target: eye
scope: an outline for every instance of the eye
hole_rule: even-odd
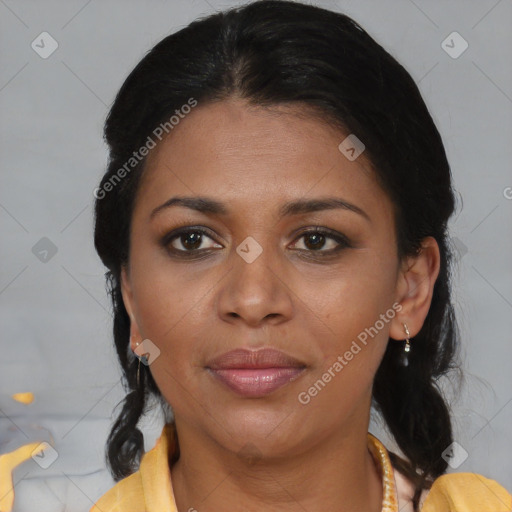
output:
[[[176,230],[166,235],[162,240],[162,244],[173,252],[178,253],[194,253],[199,251],[217,248],[222,248],[223,246],[215,242],[209,234],[209,232],[203,228],[190,227],[185,229]]]
[[[302,251],[326,253],[332,253],[351,246],[348,240],[344,235],[322,228],[315,228],[304,232],[299,236],[297,240],[303,240],[301,248],[297,241],[293,244],[293,248]]]
[[[161,245],[170,252],[177,256],[189,257],[196,256],[201,253],[207,253],[214,249],[224,248],[223,246],[215,241],[207,228],[191,226],[189,227],[176,229],[164,236],[161,241]],[[351,247],[349,240],[342,234],[324,228],[314,227],[314,228],[303,231],[292,245],[292,249],[306,253],[316,253],[323,256],[331,255],[345,248]]]

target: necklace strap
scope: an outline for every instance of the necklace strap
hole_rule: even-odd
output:
[[[382,508],[382,512],[398,512],[398,503],[396,487],[393,468],[386,448],[376,437],[369,433],[368,434],[368,448],[377,466],[382,477],[383,493]]]

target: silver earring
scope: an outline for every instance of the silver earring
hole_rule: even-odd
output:
[[[134,352],[134,354],[138,359],[138,363],[136,377],[137,388],[140,388],[140,369],[141,357],[139,356]],[[141,344],[137,342],[135,346],[137,347]]]
[[[409,358],[408,356],[411,348],[410,341],[410,333],[407,324],[403,323],[403,325],[405,333],[406,339],[405,337],[405,342],[404,351],[402,355],[402,362],[403,366],[408,366],[409,362]]]

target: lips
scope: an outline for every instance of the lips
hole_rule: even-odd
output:
[[[305,369],[306,365],[300,361],[280,351],[273,349],[262,349],[255,351],[244,349],[237,349],[220,355],[205,366],[212,376],[237,394],[249,397],[264,397],[299,377]]]

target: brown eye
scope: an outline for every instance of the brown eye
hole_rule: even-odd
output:
[[[304,235],[304,243],[307,248],[311,250],[316,250],[321,249],[324,245],[326,240],[326,236],[316,233],[312,233],[314,234],[310,234]]]
[[[162,239],[162,245],[175,253],[189,253],[202,252],[214,248],[222,248],[222,246],[213,240],[213,239],[205,230],[197,228],[187,228],[171,232]]]
[[[344,248],[351,246],[348,240],[343,235],[320,229],[315,229],[309,231],[303,232],[297,240],[303,240],[302,248],[298,242],[294,243],[293,248],[299,250],[304,251],[324,253],[333,253]]]
[[[202,234],[195,232],[188,232],[190,233],[180,235],[179,240],[183,247],[187,249],[193,250],[199,248],[202,242]]]

